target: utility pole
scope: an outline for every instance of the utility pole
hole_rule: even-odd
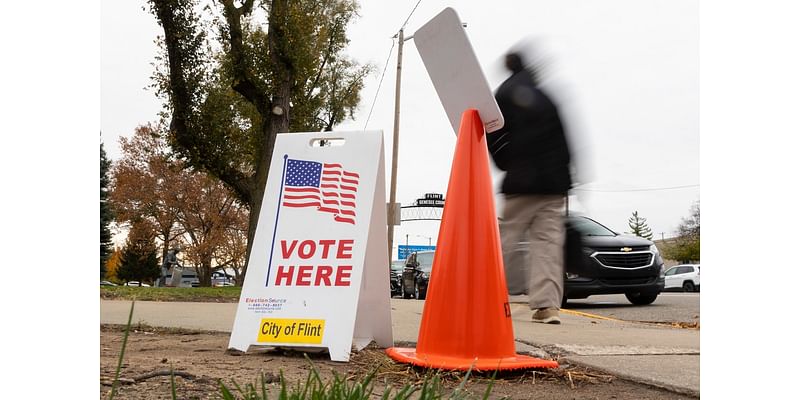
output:
[[[396,196],[398,154],[400,106],[400,95],[401,75],[403,48],[404,41],[403,28],[401,28],[397,34],[398,42],[398,51],[396,81],[395,106],[394,126],[392,152],[392,163],[390,189],[389,207],[387,226],[388,248],[389,260],[393,260],[391,252],[394,238],[394,228],[397,217]]]

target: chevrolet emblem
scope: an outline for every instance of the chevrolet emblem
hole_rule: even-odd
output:
[[[628,247],[624,247],[620,249],[620,251],[625,252],[629,252],[633,250],[632,248]]]

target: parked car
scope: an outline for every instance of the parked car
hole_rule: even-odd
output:
[[[196,272],[194,268],[190,267],[179,268],[179,267],[173,268],[172,276],[167,281],[167,286],[180,287],[199,287],[199,280]]]
[[[212,287],[223,286],[235,286],[234,276],[228,274],[223,270],[212,271],[211,279],[211,283]],[[199,278],[197,282],[199,286]]]
[[[135,286],[146,287],[150,287],[150,285],[145,283],[142,283],[138,281],[130,281],[125,283],[125,286]]]
[[[402,275],[401,289],[404,298],[407,299],[413,298],[423,300],[426,298],[427,290],[433,263],[434,251],[419,251],[411,254],[407,257]]]
[[[636,236],[620,234],[585,216],[570,216],[565,219],[566,227],[564,293],[562,300],[563,307],[569,299],[586,298],[591,295],[610,294],[624,294],[629,301],[636,305],[645,305],[653,303],[664,287],[663,261],[658,250],[652,241]],[[525,294],[527,290],[527,272],[523,266],[522,274],[514,275],[507,265],[506,272],[509,294]],[[527,266],[529,243],[521,242],[512,256],[509,264]]]
[[[100,286],[118,286],[118,285],[112,282],[108,281],[100,281]]]
[[[403,271],[405,267],[405,260],[395,260],[390,265],[390,297],[399,296],[403,294],[402,289],[402,279]]]
[[[686,292],[691,292],[700,291],[700,264],[681,264],[669,268],[665,273],[665,290],[670,290],[679,289]]]

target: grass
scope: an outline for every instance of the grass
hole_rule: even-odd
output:
[[[319,371],[310,359],[306,356],[310,366],[308,375],[304,383],[298,381],[293,387],[288,387],[282,372],[280,378],[280,390],[276,397],[279,400],[304,400],[308,399],[351,400],[365,400],[374,398],[376,369],[359,380],[354,379],[334,373],[333,379],[325,382],[321,379]],[[397,389],[387,384],[380,398],[384,400],[407,400],[416,394],[415,398],[420,400],[449,399],[471,399],[470,395],[465,390],[465,386],[471,374],[471,370],[466,373],[458,387],[446,395],[439,372],[426,374],[422,384],[418,385],[407,384]],[[231,389],[220,380],[220,389],[223,400],[269,400],[269,392],[263,372],[258,384],[247,384],[244,388],[234,381]],[[494,374],[481,399],[487,400],[491,393],[494,381]]]
[[[207,302],[234,303],[238,302],[241,292],[241,287],[202,287],[194,288],[172,287],[130,287],[124,286],[108,287],[104,286],[100,288],[100,295],[101,299],[118,300],[159,301],[170,302]]]
[[[308,356],[303,354],[310,366],[308,375],[304,382],[299,380],[293,385],[289,385],[281,370],[278,391],[275,398],[279,400],[366,400],[374,398],[375,380],[379,367],[373,367],[372,371],[360,379],[355,376],[342,376],[334,372],[333,378],[325,381],[321,378],[320,371]],[[447,396],[440,375],[441,371],[428,371],[421,384],[406,384],[396,389],[387,384],[381,396],[381,400],[407,400],[417,393],[416,399],[424,400],[443,399],[467,399],[471,398],[465,390],[465,386],[471,376],[471,370],[462,378],[459,386]],[[225,400],[268,400],[271,390],[263,372],[257,384],[247,384],[243,387],[233,380],[231,388],[227,386],[220,379],[219,384],[220,396]],[[131,329],[135,300],[131,302],[131,307],[121,346],[120,353],[109,397],[112,400],[116,394],[129,333]],[[170,396],[174,400],[179,398],[172,367],[170,367]],[[489,398],[496,375],[492,375],[491,380],[482,397],[484,400]],[[124,288],[123,293],[128,293],[128,289],[152,290],[161,288]],[[163,288],[171,291],[180,288]],[[231,288],[213,288],[226,290]]]

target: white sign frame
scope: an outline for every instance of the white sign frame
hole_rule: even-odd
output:
[[[504,126],[504,119],[456,11],[449,6],[420,28],[413,34],[414,42],[455,133],[457,136],[463,112],[471,108],[477,109],[487,133],[495,132]]]
[[[393,346],[389,280],[389,260],[385,250],[387,239],[383,131],[326,133],[294,133],[277,135],[270,170],[245,279],[228,347],[246,352],[253,346],[304,348],[327,348],[333,361],[348,361],[353,344],[360,350],[374,340],[381,347]],[[312,181],[319,186],[318,206],[306,204],[316,195],[296,192]],[[326,176],[342,180],[333,182],[337,189],[324,189]],[[331,206],[331,199],[342,199],[341,204]],[[338,207],[337,212],[329,211],[328,207]],[[327,141],[327,145],[320,146],[320,139]]]

